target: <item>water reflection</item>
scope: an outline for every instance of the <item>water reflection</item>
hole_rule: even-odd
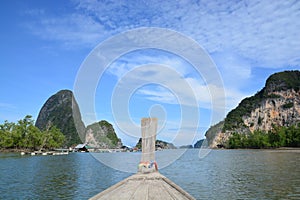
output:
[[[291,152],[282,152],[259,150],[214,150],[206,157],[202,159],[196,158],[194,150],[189,150],[182,158],[167,168],[160,171],[176,183],[177,183],[198,199],[285,199],[300,199],[300,174],[299,151]]]
[[[300,168],[299,151],[253,150],[213,150],[204,159],[199,159],[197,150],[188,150],[178,160],[167,167],[160,169],[161,173],[169,178],[185,190],[198,199],[300,199]],[[73,153],[65,156],[24,156],[22,157],[17,154],[0,154],[0,199],[88,199],[112,185],[133,174],[115,170],[104,165],[96,159],[93,155],[86,153]],[[137,164],[140,158],[138,154],[133,156],[129,153],[109,153],[105,154],[99,154],[117,165],[131,166],[128,163],[132,163],[132,170],[136,171]],[[168,157],[176,156],[179,152],[177,150],[158,152],[157,156],[162,164]]]

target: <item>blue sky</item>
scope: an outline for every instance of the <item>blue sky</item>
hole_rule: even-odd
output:
[[[225,91],[225,113],[220,113],[216,119],[212,119],[212,101],[218,103],[218,99],[211,98],[206,77],[201,77],[186,60],[170,53],[155,49],[145,49],[129,53],[120,57],[109,66],[101,78],[95,91],[95,115],[97,120],[105,119],[113,123],[118,135],[126,145],[134,145],[139,135],[138,126],[141,117],[156,116],[160,119],[159,133],[158,138],[172,142],[178,145],[193,143],[202,137],[209,126],[224,118],[226,113],[237,105],[242,99],[255,93],[263,87],[267,77],[277,71],[300,69],[300,1],[271,1],[267,0],[259,1],[157,1],[88,1],[28,0],[24,1],[2,0],[0,4],[0,47],[1,57],[0,62],[1,84],[0,109],[0,121],[16,121],[29,114],[36,118],[41,107],[49,97],[62,89],[72,90],[85,59],[98,44],[125,31],[143,27],[157,27],[176,31],[196,41],[211,57],[222,80],[223,87],[212,89],[217,93]],[[123,119],[123,114],[114,109],[114,105],[123,105],[122,95],[128,92],[121,85],[129,88],[141,80],[148,81],[152,78],[163,81],[164,85],[154,83],[134,88],[126,105],[131,121]],[[168,69],[172,69],[180,75],[183,82],[173,80]],[[181,115],[183,110],[188,113],[199,111],[199,122],[193,120],[193,115]],[[83,113],[83,119],[86,124],[92,123],[94,119],[89,117],[89,113]],[[181,86],[186,82],[192,87],[193,97]],[[160,68],[150,67],[154,62],[170,68]],[[194,98],[198,104],[195,108],[189,101]],[[113,97],[115,90],[120,93]]]

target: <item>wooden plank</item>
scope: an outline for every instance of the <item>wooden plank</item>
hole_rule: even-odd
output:
[[[170,198],[176,200],[180,199],[181,200],[189,200],[189,198],[185,195],[184,195],[177,190],[175,189],[174,191],[174,188],[166,183],[167,182],[162,182],[161,185],[164,189],[165,192],[169,194]]]
[[[141,180],[132,180],[134,181],[138,184],[138,188],[137,189],[130,199],[131,200],[148,200],[148,196],[149,186],[145,179]]]
[[[180,187],[170,180],[168,178],[164,177],[162,179],[163,182],[164,180],[165,184],[163,184],[164,188],[166,188],[166,191],[168,191],[174,199],[181,199],[194,200],[196,199]]]
[[[149,186],[150,184],[151,189],[149,193],[149,199],[158,200],[162,199],[165,200],[173,200],[172,196],[169,195],[169,192],[165,191],[163,186],[162,185],[162,180],[151,180],[153,181],[149,181]]]
[[[124,198],[122,197],[123,199],[130,199],[130,198],[137,188],[137,186],[135,182],[130,181],[131,177],[128,177],[128,178],[112,186],[98,194],[91,198],[89,199],[92,200],[97,200],[116,199],[120,199],[120,195],[125,197]],[[126,197],[127,195],[129,197],[127,198]]]
[[[157,172],[146,174],[136,174],[122,181],[102,192],[90,199],[93,200],[106,200],[110,199],[123,200],[131,200],[135,199],[144,200],[158,200],[162,199],[167,200],[175,200],[173,199],[182,200],[195,200],[194,198],[174,183],[159,173]]]
[[[142,136],[142,155],[141,162],[154,161],[155,161],[155,144],[156,140],[157,124],[157,118],[142,118],[141,122]]]

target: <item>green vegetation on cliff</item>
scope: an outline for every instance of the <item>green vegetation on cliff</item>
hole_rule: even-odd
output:
[[[108,140],[109,139],[110,139],[113,145],[117,145],[119,141],[119,139],[116,134],[112,125],[108,122],[104,120],[101,120],[99,123],[100,127],[106,127],[107,132],[106,132]]]
[[[300,124],[299,122],[298,126],[283,127],[276,127],[271,131],[267,132],[267,133],[263,131],[253,131],[255,132],[249,134],[245,134],[233,133],[231,137],[230,137],[228,141],[227,148],[264,148],[287,147],[300,147]]]
[[[81,117],[78,106],[73,96],[72,91],[68,90],[61,90],[55,94],[50,97],[45,103],[40,111],[36,122],[36,126],[42,131],[46,130],[49,123],[59,128],[61,132],[65,135],[65,141],[64,146],[71,146],[77,144],[82,143],[81,139],[84,140],[85,128],[84,124],[81,120]],[[77,128],[75,125],[75,120],[76,118]]]
[[[34,127],[34,122],[28,114],[24,119],[20,120],[16,123],[5,121],[4,124],[0,124],[0,149],[26,149],[31,150],[50,149],[60,147],[63,143],[65,138],[63,134],[54,126],[48,127],[45,131],[40,131],[35,125]]]
[[[268,78],[266,82],[266,86],[267,92],[271,92],[284,90],[293,89],[296,91],[299,91],[300,89],[300,71],[296,70],[292,71],[289,71],[279,72],[272,75]]]
[[[259,107],[261,101],[265,98],[264,96],[264,92],[263,90],[254,95],[254,96],[243,99],[239,105],[234,109],[228,113],[225,119],[223,129],[222,131],[224,132],[227,130],[232,130],[238,128],[239,128],[244,125],[242,118],[244,116],[250,115],[252,110],[253,110],[258,107]]]
[[[276,73],[270,76],[267,80],[264,88],[253,96],[243,99],[237,107],[228,113],[225,119],[224,124],[222,131],[224,132],[227,130],[233,130],[244,127],[242,116],[249,116],[253,110],[259,107],[261,103],[264,99],[280,98],[281,97],[273,93],[273,92],[286,90],[291,89],[298,91],[300,90],[300,71],[285,71],[283,72]],[[294,105],[291,103],[287,103],[284,108],[289,108]]]
[[[87,133],[88,137],[91,132],[92,135],[90,135],[91,136],[96,140],[94,141],[98,144],[94,144],[92,145],[97,145],[103,148],[107,148],[105,147],[111,148],[115,148],[119,145],[118,144],[120,141],[116,134],[114,129],[112,125],[108,122],[104,120],[101,120],[101,121],[94,123],[88,126],[87,125],[86,131],[87,129]],[[90,143],[92,141],[85,141]]]

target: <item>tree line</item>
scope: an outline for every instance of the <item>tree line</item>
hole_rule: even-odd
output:
[[[23,149],[34,150],[51,149],[61,147],[65,139],[65,137],[57,127],[49,125],[46,130],[42,131],[34,125],[34,121],[30,115],[26,115],[24,119],[20,120],[16,123],[6,121],[2,124],[0,124],[0,149]]]
[[[297,126],[293,125],[294,126],[285,127],[283,126],[279,127],[275,127],[270,131],[267,132],[263,131],[257,130],[252,133],[248,134],[245,134],[233,133],[229,139],[227,143],[227,148],[266,148],[289,147],[300,147],[300,122]]]

